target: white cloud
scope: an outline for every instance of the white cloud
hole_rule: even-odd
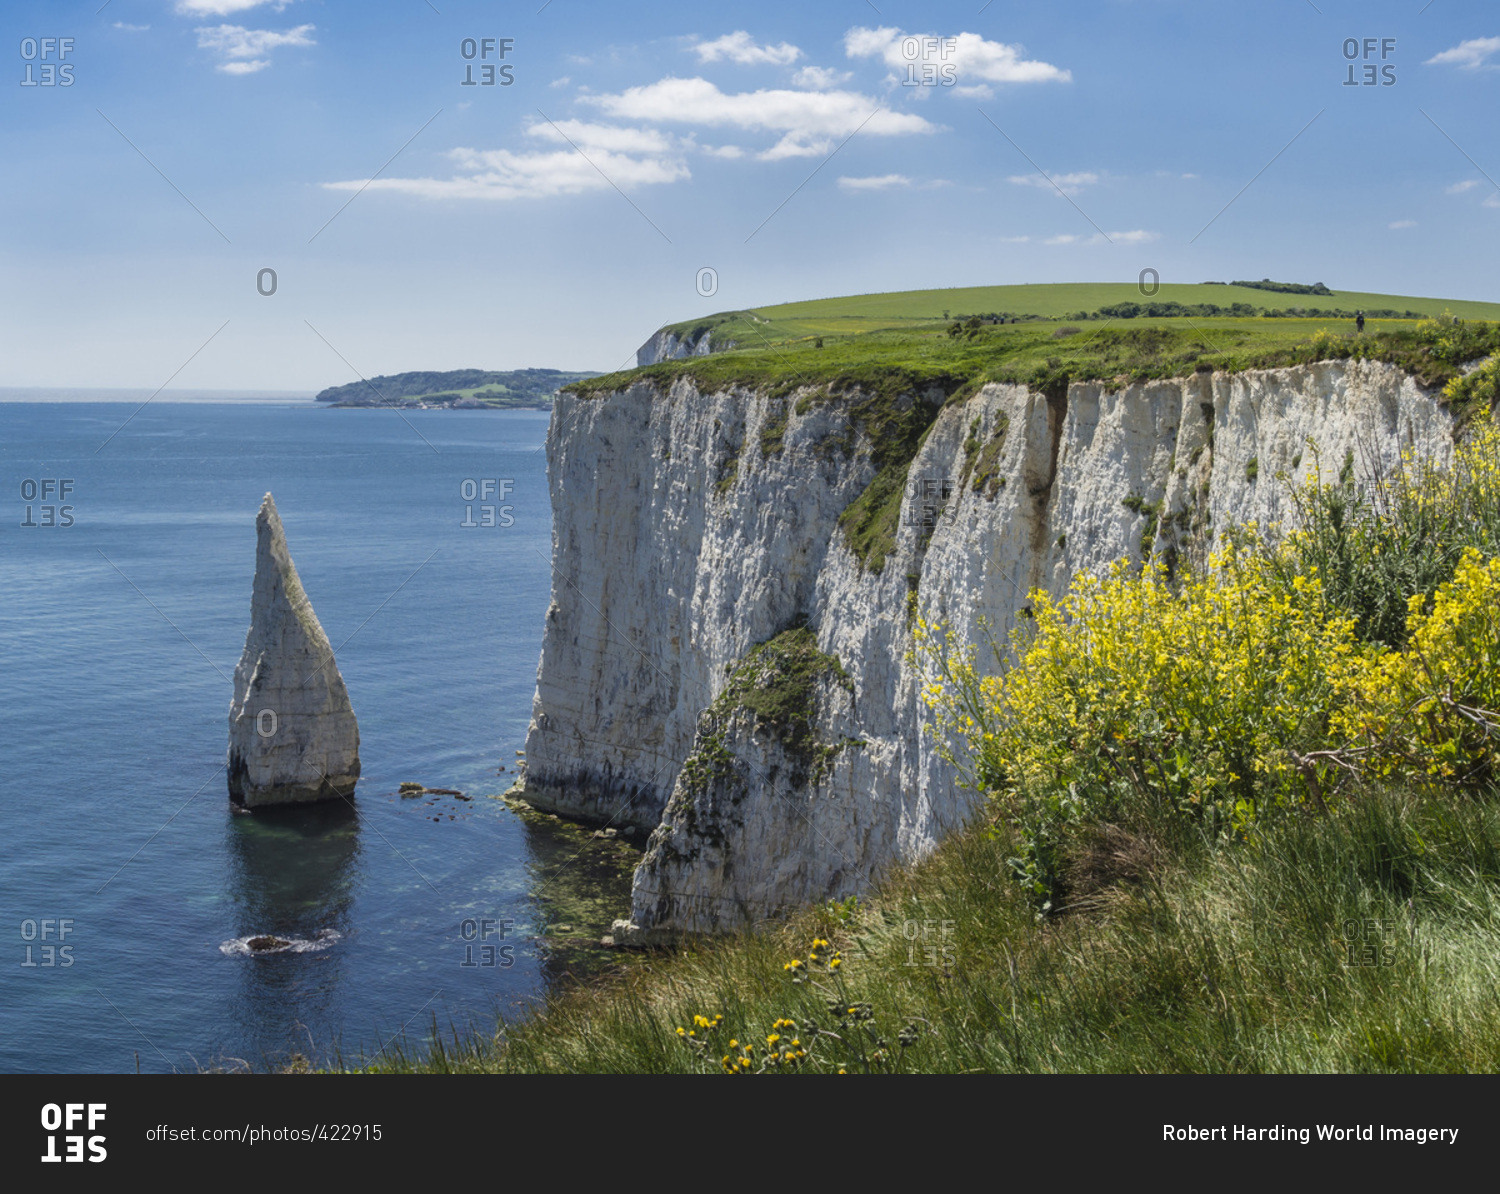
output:
[[[1023,244],[1030,243],[1032,239],[1029,235],[1019,235],[1021,236],[1003,237],[999,238],[1001,243],[1014,244]]]
[[[113,28],[124,31],[131,32],[136,32],[149,31],[150,25],[138,25],[117,21],[113,23]]]
[[[1159,239],[1159,234],[1144,230],[1132,230],[1128,231],[1116,231],[1108,233],[1108,241],[1116,245],[1129,245],[1149,243]],[[1065,234],[1048,238],[1041,243],[1049,246],[1072,245],[1101,245],[1107,243],[1104,235],[1096,234],[1090,237],[1072,234]]]
[[[745,155],[745,150],[741,147],[734,145],[726,145],[715,147],[705,145],[700,147],[702,152],[711,156],[727,159],[742,159]]]
[[[921,78],[925,67],[937,68],[954,67],[958,78],[970,78],[992,83],[1071,82],[1071,72],[1041,61],[1024,59],[1022,47],[988,40],[975,33],[960,33],[955,38],[905,34],[901,29],[889,27],[874,28],[854,27],[845,34],[845,53],[851,58],[877,57],[894,70]]]
[[[536,122],[527,127],[526,134],[559,143],[576,146],[585,153],[597,150],[607,153],[661,153],[675,152],[677,147],[668,135],[656,129],[613,126],[574,120]]]
[[[937,126],[916,115],[893,112],[867,96],[848,91],[763,90],[727,94],[706,79],[669,77],[648,85],[630,88],[622,93],[583,97],[612,117],[656,123],[685,123],[782,133],[781,141],[757,155],[763,160],[824,155],[857,130],[875,137],[937,132]]]
[[[789,65],[801,56],[801,49],[785,41],[778,46],[757,44],[748,32],[736,31],[711,41],[697,43],[690,48],[698,55],[700,63],[707,63],[727,60],[744,65]]]
[[[842,72],[834,69],[808,65],[799,69],[792,77],[792,81],[795,86],[814,90],[826,90],[836,87],[852,78],[852,72]]]
[[[904,175],[892,173],[880,176],[858,177],[839,177],[838,184],[841,189],[852,191],[862,191],[883,190],[895,187],[911,187],[911,179]]]
[[[563,76],[552,81],[549,86],[553,88],[559,88],[566,87],[571,81],[571,76]]]
[[[1476,179],[1467,179],[1445,188],[1445,193],[1451,195],[1457,195],[1465,193],[1480,186],[1480,181]]]
[[[1063,174],[1052,174],[1050,183],[1042,174],[1008,176],[1008,181],[1015,185],[1031,186],[1046,190],[1056,194],[1059,189],[1066,195],[1076,195],[1087,187],[1098,183],[1099,175],[1093,172],[1076,172]]]
[[[1404,219],[1388,223],[1388,229],[1393,230],[1401,230],[1416,227],[1418,223],[1414,220],[1408,219]]]
[[[536,152],[458,148],[448,151],[456,172],[452,178],[383,178],[323,183],[329,190],[382,190],[431,199],[472,199],[501,200],[543,198],[611,189],[670,183],[691,177],[678,142],[658,130],[605,125],[572,120],[554,123],[540,122],[527,127],[525,134],[555,143],[559,148]]]
[[[1483,202],[1483,206],[1490,208],[1500,208],[1500,194],[1490,194]]]
[[[292,0],[178,0],[175,7],[177,14],[195,16],[225,16],[270,4],[274,6],[274,11],[281,12]]]
[[[198,48],[218,51],[226,61],[220,63],[216,69],[229,74],[245,74],[257,72],[270,65],[269,59],[262,56],[277,48],[285,46],[311,46],[317,44],[309,35],[316,29],[313,24],[305,24],[284,32],[268,30],[253,30],[240,26],[226,24],[214,27],[201,27],[195,30],[198,35]]]
[[[982,83],[973,85],[958,85],[953,88],[955,94],[964,98],[983,99],[993,98],[995,91],[987,84]]]
[[[1487,64],[1486,60],[1500,48],[1500,36],[1467,40],[1452,48],[1444,51],[1425,61],[1423,65],[1455,65],[1465,69],[1477,69]]]

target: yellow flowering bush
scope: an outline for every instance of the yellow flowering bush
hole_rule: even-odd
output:
[[[1295,573],[1317,574],[1329,607],[1356,620],[1356,637],[1399,648],[1405,645],[1409,598],[1415,594],[1429,595],[1451,578],[1464,550],[1473,546],[1487,556],[1500,555],[1500,430],[1493,419],[1484,416],[1471,423],[1455,451],[1451,466],[1405,454],[1398,466],[1387,471],[1371,460],[1356,470],[1354,452],[1348,452],[1335,480],[1326,480],[1316,445],[1308,443],[1314,462],[1306,482],[1291,491],[1295,525],[1286,542],[1289,549],[1275,557],[1284,581]]]
[[[1209,571],[1174,585],[1159,565],[1137,573],[1122,561],[1104,578],[1082,573],[1059,601],[1037,591],[1030,596],[1035,624],[1012,641],[1015,665],[1000,674],[980,675],[973,649],[957,649],[943,628],[919,623],[916,646],[930,673],[923,693],[949,757],[973,786],[996,796],[1020,830],[1025,850],[1011,865],[1047,910],[1059,886],[1057,849],[1068,826],[1112,818],[1188,817],[1243,836],[1271,810],[1324,800],[1323,778],[1337,763],[1316,754],[1328,746],[1329,716],[1338,698],[1338,679],[1360,651],[1349,618],[1329,615],[1316,574],[1283,583],[1269,550],[1248,534],[1232,541],[1213,558]]]
[[[1470,786],[1493,778],[1500,741],[1500,571],[1500,558],[1486,560],[1476,548],[1465,551],[1452,581],[1440,586],[1427,610],[1423,594],[1410,598],[1405,650],[1367,658],[1346,670],[1339,683],[1347,699],[1333,723],[1352,743],[1348,756],[1363,760],[1381,776],[1408,770]]]

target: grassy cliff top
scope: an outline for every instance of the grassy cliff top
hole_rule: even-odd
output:
[[[1463,319],[1500,320],[1500,303],[1332,290],[1318,284],[1287,291],[1270,288],[1289,284],[1265,281],[1246,285],[1213,283],[1161,285],[1155,295],[1144,297],[1136,282],[1032,284],[891,292],[800,301],[714,315],[669,325],[665,330],[694,337],[711,328],[717,340],[730,341],[741,347],[782,343],[806,337],[846,335],[883,329],[906,329],[996,312],[1026,318],[1065,319],[1124,303],[1176,303],[1186,306],[1212,305],[1228,309],[1239,304],[1270,312],[1339,311],[1391,312],[1410,317],[1439,316],[1446,312]]]
[[[685,376],[703,390],[753,386],[779,396],[807,387],[837,392],[860,390],[889,394],[937,389],[949,397],[969,393],[988,381],[1017,382],[1045,390],[1070,380],[1134,381],[1186,375],[1198,371],[1238,371],[1350,358],[1380,360],[1402,366],[1429,387],[1452,382],[1465,365],[1500,351],[1500,322],[1442,319],[1370,319],[1360,334],[1350,320],[1255,316],[1195,317],[1112,317],[991,323],[974,318],[836,335],[804,337],[667,362],[588,379],[567,387],[584,398],[604,394],[645,379],[664,385]]]

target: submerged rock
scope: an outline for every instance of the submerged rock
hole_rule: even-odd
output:
[[[266,494],[257,517],[258,544],[250,626],[243,653],[234,677],[234,693],[229,714],[228,784],[231,801],[250,808],[351,796],[360,773],[358,726],[329,642],[298,579],[272,495]]]
[[[293,942],[270,935],[259,935],[247,939],[244,944],[251,952],[263,952],[288,948]]]

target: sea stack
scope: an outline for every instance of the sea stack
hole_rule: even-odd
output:
[[[358,725],[330,645],[298,577],[272,495],[267,492],[256,519],[258,538],[250,627],[234,679],[234,692],[229,714],[228,784],[231,801],[249,808],[347,797],[353,793],[360,772]]]

